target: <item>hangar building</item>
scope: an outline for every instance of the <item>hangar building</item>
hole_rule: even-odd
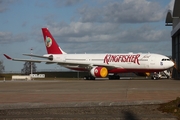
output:
[[[173,68],[172,77],[172,78],[176,79],[180,79],[180,6],[179,8],[180,4],[180,0],[175,0],[173,12],[172,11],[168,11],[165,22],[166,24],[166,26],[172,26],[171,36],[172,38],[172,59],[175,63],[175,67]]]

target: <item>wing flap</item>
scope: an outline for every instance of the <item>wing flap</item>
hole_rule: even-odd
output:
[[[43,61],[39,60],[27,59],[17,59],[15,58],[11,60],[16,61],[22,61],[26,62],[26,61],[38,63],[41,63]]]
[[[22,55],[34,57],[43,58],[50,59],[50,57],[48,56],[43,56],[32,54],[24,54]]]

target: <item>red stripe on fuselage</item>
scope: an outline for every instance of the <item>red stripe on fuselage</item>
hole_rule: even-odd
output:
[[[112,73],[121,73],[134,72],[159,72],[164,70],[162,69],[127,69],[118,68],[110,70],[107,72]]]
[[[120,68],[116,68],[114,69],[108,70],[108,73],[122,73],[135,72],[159,72],[165,70],[163,69],[124,69]],[[67,68],[70,69],[78,71],[90,71],[88,69],[82,68]]]

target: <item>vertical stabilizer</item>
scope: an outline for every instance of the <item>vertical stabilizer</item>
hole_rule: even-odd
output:
[[[58,45],[53,37],[47,28],[42,28],[42,31],[44,39],[45,44],[47,51],[48,54],[64,54],[64,53]]]

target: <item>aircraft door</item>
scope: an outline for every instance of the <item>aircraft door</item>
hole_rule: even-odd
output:
[[[150,62],[148,58],[145,65],[145,68],[149,68],[150,65],[149,64]]]
[[[147,54],[148,55],[144,55],[142,59],[142,61],[143,67],[148,68],[146,69],[150,68],[151,64],[153,64],[153,62],[155,61],[151,60],[151,56]]]
[[[156,65],[155,64],[156,58],[151,56],[149,61],[149,65],[152,67]]]

